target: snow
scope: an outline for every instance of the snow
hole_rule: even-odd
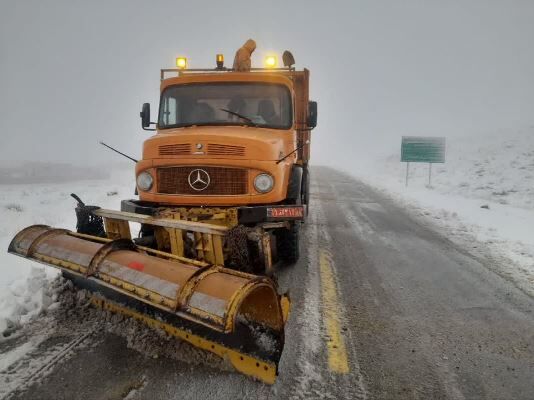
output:
[[[227,360],[221,358],[214,354],[195,347],[187,342],[180,340],[160,329],[148,329],[146,325],[132,318],[95,307],[89,307],[91,294],[84,290],[74,289],[72,284],[68,283],[60,288],[59,300],[61,304],[55,316],[58,320],[58,325],[81,325],[90,322],[91,326],[101,328],[105,331],[122,337],[126,340],[127,346],[150,358],[156,358],[165,357],[177,360],[193,365],[202,365],[224,371],[232,371],[233,369]]]
[[[85,180],[73,182],[26,184],[0,184],[0,250],[0,269],[0,333],[6,336],[32,319],[36,315],[52,306],[56,301],[56,296],[49,284],[59,273],[55,270],[7,253],[8,245],[17,232],[31,224],[42,224],[74,230],[76,225],[74,209],[76,202],[70,197],[70,193],[77,193],[85,203],[113,209],[120,209],[120,199],[132,198],[135,184],[132,168],[125,169],[119,168],[113,172],[109,178],[98,180]]]
[[[3,371],[15,362],[36,348],[35,342],[29,341],[7,352],[2,354],[2,358],[0,360],[0,371]]]
[[[3,350],[0,360],[0,399],[9,398],[16,391],[22,391],[26,388],[38,382],[53,371],[55,365],[66,361],[75,354],[74,349],[78,351],[88,346],[94,347],[99,346],[102,336],[98,334],[103,326],[90,319],[75,321],[70,320],[71,308],[66,302],[73,297],[72,284],[59,277],[49,285],[52,291],[58,295],[55,307],[49,307],[33,322],[24,326],[14,334],[10,335],[1,343]]]
[[[447,139],[446,164],[433,164],[431,186],[428,186],[428,164],[410,163],[408,186],[405,186],[406,164],[400,162],[400,137],[398,153],[364,163],[356,170],[351,170],[351,174],[386,193],[424,219],[438,224],[445,235],[478,255],[490,251],[493,262],[491,268],[513,280],[526,291],[534,294],[534,127],[514,133],[500,132],[467,138],[453,137]]]
[[[31,268],[18,273],[28,273],[23,277],[21,277],[11,282],[7,282],[6,286],[2,288],[2,292],[0,299],[0,331],[6,334],[16,329],[29,321],[41,311],[52,305],[56,299],[54,294],[49,289],[49,277],[53,276],[53,273],[48,274],[41,268]]]

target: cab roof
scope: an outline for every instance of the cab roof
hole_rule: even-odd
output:
[[[304,72],[285,69],[272,70],[270,69],[260,69],[249,72],[218,71],[216,70],[179,70],[174,69],[170,70],[161,70],[161,90],[171,85],[193,83],[220,82],[265,82],[277,84],[282,84],[291,88],[293,87],[293,82],[291,78],[294,75],[301,74]],[[164,79],[167,72],[174,72],[179,74],[176,76]]]

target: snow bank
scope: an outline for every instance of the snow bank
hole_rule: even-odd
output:
[[[21,278],[11,282],[7,282],[2,289],[2,293],[0,299],[0,331],[6,336],[30,320],[42,310],[46,309],[55,302],[56,298],[55,294],[50,290],[48,285],[50,276],[41,268],[30,268],[27,277]]]
[[[351,173],[369,184],[386,192],[423,217],[430,218],[444,228],[448,236],[474,249],[478,249],[481,241],[495,255],[505,257],[510,263],[503,262],[499,266],[500,272],[511,277],[524,288],[534,294],[534,127],[513,134],[500,132],[490,135],[466,138],[448,138],[446,164],[434,164],[432,168],[432,185],[428,187],[428,164],[410,164],[409,185],[405,186],[406,164],[400,162],[400,155],[396,154],[364,165]]]
[[[57,270],[8,254],[7,249],[10,242],[16,233],[25,227],[34,224],[42,224],[70,229],[75,229],[76,219],[74,211],[75,201],[69,195],[74,192],[79,195],[84,202],[108,208],[120,209],[120,199],[134,197],[135,182],[132,170],[117,170],[106,180],[90,180],[76,183],[0,185],[0,267],[0,341],[2,334],[6,335],[52,305],[56,298],[49,284],[58,274]]]

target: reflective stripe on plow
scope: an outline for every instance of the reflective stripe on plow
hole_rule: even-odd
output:
[[[80,252],[58,247],[47,243],[42,243],[37,246],[36,252],[42,255],[55,258],[64,261],[69,262],[86,267],[88,266],[92,258],[91,254],[82,253]]]
[[[189,305],[194,308],[199,309],[223,318],[226,311],[227,301],[206,295],[200,292],[194,292],[191,297],[189,301]]]
[[[128,283],[151,291],[165,297],[173,299],[176,298],[180,287],[178,284],[161,279],[156,277],[122,265],[109,260],[104,260],[99,269],[99,272]]]

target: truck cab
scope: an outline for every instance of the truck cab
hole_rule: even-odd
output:
[[[295,190],[296,183],[290,184],[292,174],[297,175],[292,179],[301,180],[309,158],[308,118],[302,122],[302,114],[308,114],[308,102],[302,100],[295,81],[307,77],[307,71],[253,72],[244,73],[190,72],[180,71],[180,76],[162,80],[159,112],[156,128],[156,135],[146,140],[143,146],[143,156],[136,168],[136,176],[149,174],[148,182],[137,182],[140,201],[172,205],[209,206],[227,206],[302,202],[302,195],[307,189],[303,183]]]
[[[296,71],[291,65],[281,68],[253,68],[245,72],[238,72],[219,66],[214,69],[190,69],[182,68],[161,70],[160,100],[157,121],[151,122],[150,104],[143,104],[141,115],[143,129],[155,131],[153,136],[145,140],[141,160],[137,162],[135,171],[139,200],[125,200],[122,204],[122,211],[156,215],[163,210],[168,214],[170,209],[179,214],[179,219],[207,219],[229,226],[243,225],[249,227],[270,223],[274,228],[269,231],[283,236],[296,231],[308,212],[309,198],[309,178],[310,132],[316,125],[317,103],[309,101],[309,70]],[[219,221],[214,217],[222,213],[224,217]]]

